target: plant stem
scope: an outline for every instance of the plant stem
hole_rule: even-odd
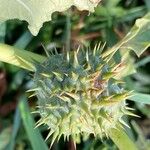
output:
[[[76,150],[76,144],[71,137],[68,143],[68,150]]]

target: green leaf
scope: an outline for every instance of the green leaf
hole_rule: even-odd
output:
[[[149,150],[149,144],[150,144],[148,139],[146,139],[141,128],[140,127],[136,122],[132,120],[131,123],[138,136],[137,137],[137,142],[138,140],[137,144],[139,149],[148,150]]]
[[[30,32],[24,32],[21,36],[16,42],[14,45],[16,47],[20,49],[22,49],[26,48],[26,46],[30,43],[33,38],[33,37]]]
[[[150,56],[147,56],[145,57],[141,60],[136,63],[135,66],[136,68],[141,67],[145,65],[150,62]]]
[[[39,62],[41,62],[45,60],[45,57],[42,56],[28,51],[22,50],[20,50],[12,46],[9,46],[4,44],[0,44],[0,61],[1,61],[11,64],[18,66],[31,71],[35,71],[34,61]]]
[[[124,51],[126,50],[120,52],[121,58],[122,61],[124,66],[125,66],[120,72],[117,77],[119,79],[123,78],[129,75],[136,73],[134,62],[134,60],[130,55],[129,50]]]
[[[0,42],[3,43],[5,39],[6,29],[6,23],[0,23]]]
[[[95,2],[92,0],[49,0],[10,0],[8,1],[4,0],[0,0],[0,11],[1,9],[0,18],[0,22],[5,21],[9,19],[15,19],[24,20],[28,22],[29,24],[29,28],[33,35],[37,35],[44,22],[51,20],[51,17],[52,13],[57,11],[61,12],[66,10],[72,6],[72,5],[76,6],[79,10],[85,10],[94,11],[94,7],[96,7],[98,3],[99,2]]]
[[[150,95],[146,94],[139,93],[135,93],[128,99],[130,100],[141,103],[146,104],[150,104]]]
[[[105,56],[110,55],[114,55],[115,52],[119,49],[123,49],[123,50],[127,49],[128,50],[133,50],[139,57],[150,45],[150,33],[149,35],[150,29],[150,13],[146,13],[148,14],[143,17],[144,18],[137,19],[135,25],[133,27],[125,37],[118,43],[111,48],[110,51],[106,52],[105,55]]]
[[[10,137],[11,137],[10,140],[9,144],[8,145],[7,150],[14,150],[15,144],[16,139],[15,141],[19,128],[20,128],[21,118],[20,113],[18,108],[17,108],[15,113],[13,126],[12,133]]]
[[[120,47],[125,47],[125,48],[133,50],[139,57],[150,45],[150,33],[149,35],[150,29],[150,13],[149,13],[142,18],[140,19],[137,19],[135,24],[131,30],[126,36],[123,40],[122,42],[122,46]]]
[[[150,1],[148,0],[144,0],[147,8],[149,12],[150,8]]]
[[[0,132],[0,150],[4,150],[9,142],[10,138],[10,135],[12,131],[12,128],[10,127],[8,127],[6,128]]]
[[[133,142],[127,135],[124,131],[124,130],[120,128],[118,129],[111,129],[109,133],[109,135],[110,137],[117,146],[119,149],[120,150],[128,150],[126,149],[131,150],[137,150],[136,146]]]
[[[48,150],[48,148],[39,131],[37,128],[35,130],[35,123],[30,113],[30,111],[27,103],[27,99],[25,97],[21,97],[21,100],[19,104],[19,108],[23,122],[23,124],[27,133],[29,139],[31,143],[31,145],[33,149],[34,150]]]

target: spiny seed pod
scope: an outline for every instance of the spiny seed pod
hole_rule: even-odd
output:
[[[38,98],[38,110],[42,118],[38,121],[37,126],[44,124],[48,125],[50,131],[47,137],[48,138],[52,135],[52,143],[63,135],[65,139],[71,136],[76,141],[80,135],[90,136],[88,135],[93,134],[96,136],[101,137],[104,135],[108,135],[110,129],[115,128],[119,125],[123,123],[122,116],[129,114],[126,108],[126,104],[124,100],[129,96],[130,92],[126,92],[120,85],[120,81],[116,79],[122,66],[121,64],[115,64],[113,60],[109,57],[105,57],[101,54],[102,48],[99,46],[92,51],[87,50],[79,50],[62,54],[57,53],[51,57],[47,59],[44,63],[35,65],[37,70],[34,76],[34,81],[36,86],[35,91]]]

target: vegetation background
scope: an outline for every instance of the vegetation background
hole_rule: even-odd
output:
[[[63,13],[54,13],[52,21],[45,23],[37,37],[32,36],[27,27],[27,23],[16,20],[10,21],[0,24],[0,42],[12,45],[18,48],[24,49],[45,55],[45,49],[50,50],[56,49],[61,52],[65,49],[74,49],[78,47],[78,45],[83,45],[92,47],[100,41],[106,42],[106,47],[111,47],[124,37],[134,24],[136,19],[145,15],[150,9],[150,0],[105,0],[96,9],[95,13],[90,13],[86,11],[79,12],[74,6],[69,10]],[[4,63],[0,63],[0,150],[29,150],[36,149],[42,150],[47,149],[50,143],[49,139],[46,145],[43,139],[45,138],[48,132],[44,126],[34,130],[35,123],[40,117],[34,114],[31,115],[30,112],[35,110],[37,100],[36,97],[29,98],[29,101],[23,96],[26,90],[32,86],[32,73],[30,74],[26,71],[17,67]],[[132,129],[127,128],[128,134],[136,143],[141,150],[148,150],[150,146],[150,105],[146,105],[142,103],[128,101],[129,105],[135,108],[135,113],[141,117],[139,118],[133,118],[135,117],[126,118]],[[126,88],[132,90],[148,94],[150,94],[150,52],[148,48],[139,58],[133,53],[131,53],[131,58],[135,63],[135,67],[138,73],[125,77],[126,84]],[[77,145],[77,149],[82,150],[117,150],[117,148],[113,142],[109,139],[103,139],[103,142],[99,139],[95,139],[91,136],[88,140],[80,142],[82,143]],[[72,141],[64,142],[62,138],[58,143],[56,142],[51,149],[60,150],[64,149],[73,150],[74,148]]]

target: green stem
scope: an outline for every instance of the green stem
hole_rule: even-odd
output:
[[[127,135],[124,131],[124,130],[120,128],[118,129],[111,129],[109,133],[109,136],[117,146],[119,149],[120,150],[137,150],[137,148],[135,144],[133,142]]]
[[[39,62],[39,63],[44,61],[47,58],[40,55],[27,51],[18,49],[12,46],[11,46],[4,44],[0,44],[0,61],[5,62],[10,64],[15,65],[22,68],[26,69],[30,71],[35,71],[36,69],[34,63],[35,62]]]

